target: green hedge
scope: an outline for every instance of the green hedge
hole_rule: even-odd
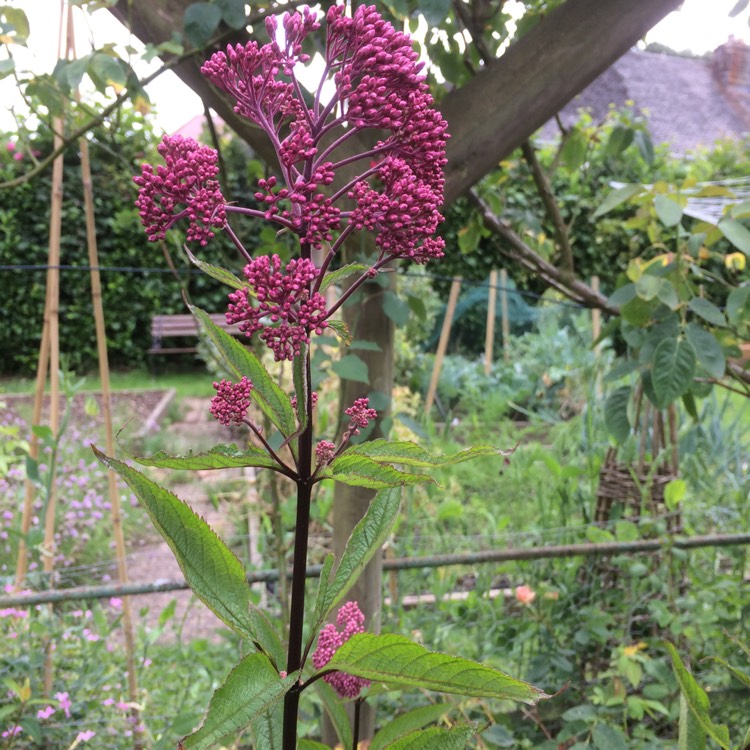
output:
[[[208,277],[193,273],[181,250],[181,238],[175,237],[168,249],[178,270],[179,280],[171,273],[161,245],[147,242],[135,207],[136,187],[131,180],[143,160],[159,161],[154,155],[156,140],[141,116],[125,111],[115,124],[108,123],[93,133],[90,144],[98,248],[100,266],[145,270],[102,272],[102,291],[111,366],[119,368],[144,366],[149,356],[145,353],[151,344],[150,319],[154,314],[184,312],[183,287],[194,302],[212,311],[224,310],[227,289]],[[0,286],[2,321],[0,328],[0,375],[30,375],[35,371],[42,330],[46,275],[44,270],[6,269],[10,266],[45,266],[48,255],[51,169],[29,181],[3,190],[0,206]],[[61,252],[61,264],[85,268],[60,271],[60,348],[66,366],[80,373],[97,368],[97,358],[90,281],[87,246],[79,154],[73,146],[65,152]],[[38,133],[25,145],[6,135],[0,151],[0,178],[3,182],[26,172],[30,165],[27,148],[44,155],[52,149],[49,137]],[[211,243],[211,263],[226,262],[226,244]],[[234,175],[231,180],[233,188],[246,189],[247,175]],[[239,263],[231,261],[236,271]]]

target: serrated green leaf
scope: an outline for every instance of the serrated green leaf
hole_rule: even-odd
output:
[[[211,39],[222,19],[222,12],[218,6],[208,2],[198,2],[190,5],[186,8],[183,17],[183,21],[185,36],[194,47],[199,48],[204,47]]]
[[[330,586],[326,591],[321,605],[316,604],[316,630],[331,611],[345,596],[354,584],[368,563],[385,542],[391,532],[399,513],[402,493],[401,488],[382,490],[377,493],[364,516],[353,529],[336,570]]]
[[[182,470],[205,470],[252,467],[267,468],[280,468],[278,463],[270,457],[265,450],[251,445],[241,451],[235,444],[229,445],[220,444],[203,453],[190,453],[183,455],[170,455],[163,451],[144,457],[132,457],[141,465]]]
[[[705,298],[697,297],[693,297],[687,307],[697,315],[711,324],[719,326],[726,326],[727,322],[725,316],[717,306]]]
[[[685,667],[675,647],[670,642],[665,642],[665,646],[671,658],[674,672],[691,715],[705,733],[717,742],[723,750],[729,750],[729,733],[727,727],[723,725],[715,725],[711,720],[709,715],[710,705],[708,697],[704,690],[700,687],[693,676]],[[691,747],[687,743],[686,748]]]
[[[367,364],[358,356],[354,354],[348,354],[331,364],[331,368],[341,379],[365,383],[369,383],[369,372]]]
[[[92,445],[92,449],[99,460],[122,477],[147,511],[154,525],[171,548],[184,575],[193,592],[226,624],[239,633],[250,638],[268,653],[278,651],[276,644],[278,637],[262,615],[256,611],[257,617],[250,617],[254,609],[250,601],[250,590],[243,565],[201,517],[196,514],[186,503],[139,472],[118,460],[105,455]]]
[[[711,332],[691,322],[687,327],[687,338],[695,349],[698,363],[714,378],[720,378],[724,376],[726,369],[726,358],[720,342]]]
[[[344,704],[336,692],[328,683],[321,679],[314,682],[314,687],[322,699],[323,707],[331,722],[341,745],[345,748],[351,748],[353,744],[352,729],[348,714]]]
[[[453,707],[449,704],[431,704],[411,710],[392,719],[387,723],[376,733],[371,742],[368,750],[383,750],[392,742],[410,733],[423,728],[427,725],[437,721],[447,714]]]
[[[747,688],[750,688],[750,674],[738,668],[731,665],[725,660],[719,657],[711,656],[709,659],[719,664],[732,674],[735,678]]]
[[[688,340],[666,339],[659,343],[654,352],[651,376],[654,392],[660,405],[664,408],[688,390],[691,384],[696,365],[696,350]]]
[[[253,719],[250,723],[250,731],[253,741],[253,747],[265,750],[281,750],[283,739],[283,702],[278,700],[271,709],[262,713]]]
[[[238,380],[243,376],[247,376],[253,383],[251,395],[260,408],[285,437],[291,436],[297,430],[296,417],[289,398],[277,384],[255,354],[232,336],[214,323],[206,312],[195,306],[188,307],[198,321],[204,334],[214,343],[225,365]]]
[[[331,750],[330,746],[324,744],[320,742],[308,739],[300,739],[297,744],[297,750]],[[257,747],[262,747],[266,750],[264,745],[260,745]]]
[[[353,274],[361,275],[370,269],[369,265],[358,263],[352,263],[339,268],[326,274],[322,280],[319,291],[322,293],[330,286],[338,284]]]
[[[729,242],[748,256],[750,256],[750,231],[745,225],[734,219],[725,218],[720,221],[717,226],[724,236]]]
[[[485,445],[479,445],[450,455],[434,455],[420,446],[410,441],[388,441],[384,439],[377,439],[360,444],[350,446],[341,456],[347,456],[360,455],[380,463],[390,463],[423,467],[435,467],[452,465],[476,458],[487,457],[499,457],[502,452],[493,446]]]
[[[658,194],[654,200],[654,206],[658,219],[667,227],[672,227],[677,225],[680,221],[683,214],[683,210],[681,205],[666,195]]]
[[[207,275],[225,285],[236,290],[245,289],[255,298],[256,294],[250,285],[239,278],[229,270],[207,263],[201,260],[194,255],[186,245],[185,251],[190,261]]]
[[[308,348],[306,344],[300,344],[300,354],[294,358],[292,372],[293,370],[293,381],[296,397],[296,414],[299,432],[304,430],[307,424],[308,381],[306,375]]]
[[[258,717],[270,711],[297,681],[298,672],[281,679],[278,672],[265,655],[256,653],[246,657],[238,663],[221,686],[214,692],[202,725],[197,731],[182,739],[178,746],[182,750],[206,750],[215,746],[218,741],[229,734],[237,733],[245,728]]]
[[[400,635],[378,635],[365,633],[355,635],[340,647],[322,671],[334,669],[367,679],[447,693],[477,697],[507,699],[533,704],[547,696],[540,690],[491,667],[463,658],[430,651]]]
[[[313,636],[327,616],[330,610],[328,599],[329,592],[332,581],[332,573],[335,562],[335,557],[333,553],[328,553],[324,560],[319,579],[313,619],[314,623],[311,629]]]
[[[456,725],[452,727],[431,727],[427,729],[421,729],[410,733],[385,746],[384,750],[465,750],[468,740],[476,734],[476,730],[468,725]]]
[[[631,427],[627,413],[627,409],[630,399],[632,391],[631,386],[624,386],[611,393],[607,399],[605,405],[605,423],[608,430],[618,443],[622,443],[627,439],[630,434]]]
[[[373,489],[384,489],[394,487],[424,483],[435,483],[433,478],[425,474],[411,473],[400,471],[386,464],[376,462],[364,456],[349,453],[345,453],[338,457],[329,465],[324,473],[325,476],[348,485],[365,487]]]
[[[612,210],[644,190],[642,185],[631,184],[616,189],[607,195],[605,199],[592,215],[592,219],[596,219]]]

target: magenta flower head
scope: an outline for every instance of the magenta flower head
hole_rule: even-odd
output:
[[[136,205],[150,241],[164,239],[166,233],[178,220],[186,218],[190,221],[186,239],[205,245],[215,234],[213,230],[222,228],[226,222],[225,203],[218,180],[218,156],[215,150],[205,147],[190,139],[177,135],[165,136],[158,148],[167,165],[157,167],[156,172],[150,164],[142,164],[140,176],[134,177],[134,181],[140,188]]]
[[[319,293],[310,293],[310,285],[319,276],[319,271],[309,259],[293,259],[286,265],[285,272],[281,273],[281,261],[278,255],[257,257],[244,268],[244,275],[252,288],[256,301],[255,306],[250,299],[254,296],[247,287],[229,295],[230,302],[226,318],[228,324],[238,324],[241,331],[248,337],[261,330],[260,336],[273,351],[276,360],[291,360],[300,353],[301,344],[309,343],[311,331],[320,334],[327,327],[325,298]]]
[[[209,409],[212,415],[222,424],[227,426],[236,425],[241,425],[244,421],[250,406],[250,394],[254,385],[248,378],[243,376],[239,383],[235,384],[227,380],[223,380],[219,383],[214,382],[213,386],[218,394],[212,398]]]
[[[364,429],[368,426],[369,422],[377,418],[377,411],[369,407],[369,399],[365,397],[355,400],[352,406],[345,410],[345,414],[351,418],[349,430],[355,435],[359,434],[360,429]]]
[[[336,624],[330,623],[321,630],[318,639],[317,647],[312,656],[313,666],[319,670],[326,666],[337,650],[353,636],[358,633],[364,633],[364,615],[355,601],[345,603],[339,610],[336,620]],[[333,672],[324,676],[324,680],[331,684],[341,697],[350,698],[358,697],[362,689],[370,685],[371,681],[341,672]]]

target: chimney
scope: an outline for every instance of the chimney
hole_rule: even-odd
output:
[[[726,89],[734,90],[738,93],[750,94],[750,47],[741,40],[730,36],[727,42],[716,49],[711,57],[711,65],[714,75],[721,86]]]

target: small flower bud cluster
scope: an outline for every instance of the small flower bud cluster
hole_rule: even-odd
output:
[[[311,395],[312,395],[312,405],[313,409],[317,405],[319,396],[317,392],[313,391]],[[295,408],[297,407],[297,397],[296,393],[291,395],[290,399],[292,407]]]
[[[218,156],[215,150],[202,146],[190,139],[176,135],[165,136],[158,149],[167,166],[159,166],[155,172],[150,164],[142,164],[140,176],[134,177],[134,181],[140,188],[138,198],[135,203],[150,241],[164,239],[167,231],[177,221],[186,217],[190,221],[186,239],[205,245],[214,235],[214,229],[222,229],[226,222],[225,203],[218,180]]]
[[[309,259],[292,259],[286,266],[285,273],[281,273],[281,261],[278,255],[255,258],[244,268],[244,274],[257,299],[257,306],[252,306],[250,290],[245,288],[229,294],[230,303],[226,317],[228,324],[239,324],[239,329],[249,337],[259,330],[261,339],[272,349],[276,360],[291,360],[300,353],[301,344],[310,342],[309,334],[314,331],[319,334],[327,327],[325,298],[319,293],[310,294],[310,285],[318,277],[318,270]]]
[[[364,616],[357,603],[352,601],[345,604],[339,609],[335,625],[331,623],[325,626],[321,631],[318,638],[317,648],[312,657],[313,666],[317,669],[321,669],[326,666],[338,649],[354,635],[365,632],[364,627]],[[324,680],[331,684],[341,697],[350,698],[358,697],[362,689],[368,686],[371,681],[341,672],[335,672],[324,676]]]
[[[227,380],[213,383],[213,387],[217,391],[217,395],[213,397],[209,408],[212,415],[222,424],[227,426],[242,424],[247,414],[250,404],[250,394],[253,388],[253,384],[248,378],[243,376],[239,383],[235,384]]]
[[[369,422],[377,418],[377,411],[369,407],[369,399],[365,397],[355,400],[352,406],[345,410],[345,414],[351,418],[351,422],[349,428],[350,434],[357,435],[360,431],[368,426]]]
[[[323,440],[316,445],[315,452],[318,465],[321,466],[326,466],[332,462],[336,453],[336,448],[335,444],[329,441]]]

